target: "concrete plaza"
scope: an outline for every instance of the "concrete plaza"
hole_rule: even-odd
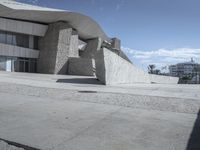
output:
[[[188,150],[192,149],[196,150],[200,149],[200,142],[199,138],[200,132],[200,125],[198,115],[200,104],[200,85],[194,85],[139,84],[129,85],[106,86],[102,85],[93,77],[70,76],[50,75],[0,72],[0,139],[10,141],[38,149],[45,150],[126,150]]]

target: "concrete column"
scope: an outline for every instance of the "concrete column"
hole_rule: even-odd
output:
[[[38,62],[38,72],[42,73],[59,74],[65,74],[67,73],[68,59],[70,57],[78,57],[78,35],[73,35],[73,29],[69,27],[67,23],[62,22],[58,22],[50,25],[46,34],[44,38],[40,38],[39,43],[40,54]]]
[[[83,53],[82,53],[80,58],[70,58],[69,63],[68,73],[73,75],[77,75],[94,76],[95,74],[95,63],[94,58],[96,54],[97,51],[101,49],[101,46],[102,42],[100,38],[95,38],[97,39],[94,39],[87,41],[87,45]]]
[[[87,44],[85,49],[81,56],[81,57],[91,59],[95,57],[95,53],[99,50],[101,49],[102,42],[101,38],[98,38],[94,39],[87,41]]]

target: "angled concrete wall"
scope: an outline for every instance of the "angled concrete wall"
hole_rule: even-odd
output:
[[[122,58],[113,52],[105,48],[103,48],[96,53],[95,61],[96,63],[96,75],[99,80],[103,83],[107,85],[116,84],[123,84],[142,83],[162,83],[173,84],[177,84],[178,80],[178,78],[172,77],[163,76],[155,75],[150,75]]]
[[[70,57],[78,57],[78,35],[73,35],[73,29],[69,27],[67,23],[60,22],[56,23],[50,24],[48,30],[45,36],[39,40],[39,44],[40,54],[38,62],[38,72],[42,73],[59,74],[65,74],[67,73],[68,59]]]
[[[127,61],[120,57],[116,54],[105,48],[103,48],[103,49],[97,52],[95,60],[96,64],[96,74],[97,78],[105,84],[123,84],[128,83],[126,84],[135,83],[150,83],[148,74],[146,74],[143,70],[139,69]]]

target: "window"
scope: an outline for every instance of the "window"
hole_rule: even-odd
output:
[[[29,48],[29,36],[27,35],[19,34],[15,34],[16,44],[17,46]]]
[[[13,33],[5,31],[0,31],[0,43],[9,44],[9,45],[13,45],[26,48],[31,48],[38,49],[38,37],[34,36],[34,42],[33,40],[34,46],[35,47],[30,47],[29,42],[29,38],[32,38],[28,35],[16,33]]]
[[[0,43],[6,43],[6,35],[4,31],[0,31]]]
[[[34,39],[34,49],[38,49],[39,37],[35,36]]]
[[[6,44],[8,44],[12,45],[13,44],[12,41],[12,36],[13,38],[12,33],[7,33],[6,38]]]

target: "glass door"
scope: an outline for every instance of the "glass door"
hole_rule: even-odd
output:
[[[0,71],[6,71],[6,57],[0,57]]]
[[[6,64],[6,71],[11,72],[12,70],[12,60],[11,59],[7,59]]]

